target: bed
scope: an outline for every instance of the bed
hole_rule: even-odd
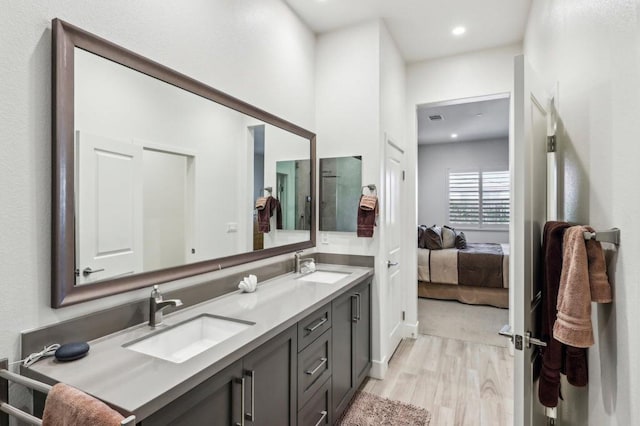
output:
[[[454,300],[470,304],[482,304],[505,308],[509,306],[509,244],[475,243],[467,243],[465,248],[450,248],[436,249],[418,248],[418,293],[419,297]]]

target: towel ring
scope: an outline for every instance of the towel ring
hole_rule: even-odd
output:
[[[368,195],[377,195],[377,189],[375,184],[369,184],[361,187],[361,192],[363,195],[367,195],[368,194],[364,194],[365,189],[368,189],[370,194]]]

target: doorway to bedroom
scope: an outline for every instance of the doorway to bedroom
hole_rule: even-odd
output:
[[[418,203],[418,301],[419,339],[428,348],[439,348],[443,354],[459,357],[454,369],[448,369],[454,381],[462,383],[473,377],[471,388],[491,386],[497,417],[509,424],[513,385],[512,362],[507,340],[497,334],[503,325],[510,323],[509,302],[509,236],[511,176],[509,163],[510,98],[509,93],[419,105],[417,109],[418,139],[417,183]],[[481,392],[476,395],[466,394],[463,398],[468,401],[485,401]],[[476,370],[479,362],[484,366]]]

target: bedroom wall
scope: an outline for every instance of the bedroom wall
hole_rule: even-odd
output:
[[[636,425],[640,416],[640,335],[637,329],[637,319],[640,315],[640,228],[637,221],[640,216],[639,175],[637,161],[640,155],[638,118],[640,114],[640,5],[634,0],[607,1],[538,0],[533,2],[525,37],[524,49],[530,63],[541,75],[547,88],[559,87],[559,109],[558,143],[560,155],[561,218],[580,223],[589,223],[597,229],[620,228],[622,241],[608,269],[614,292],[614,302],[609,305],[592,305],[592,317],[596,343],[589,351],[589,387],[580,389],[562,383],[564,399],[560,404],[560,425]]]
[[[482,169],[509,170],[508,138],[496,140],[490,140],[455,142],[419,145],[418,150],[418,223],[430,226],[434,224],[451,226],[448,222],[448,205],[447,176],[449,170]],[[468,242],[479,242],[508,243],[509,234],[508,229],[500,231],[465,229],[453,226],[464,231]]]

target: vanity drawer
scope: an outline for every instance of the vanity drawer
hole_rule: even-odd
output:
[[[316,426],[331,425],[332,423],[330,406],[331,396],[331,378],[329,378],[317,391],[310,399],[306,405],[298,411],[298,426]]]
[[[329,303],[313,313],[298,323],[298,351],[302,350],[331,327],[331,304]]]
[[[301,352],[298,355],[298,407],[302,407],[315,393],[331,375],[332,366],[331,353],[331,342],[332,330],[330,329],[317,339]]]

